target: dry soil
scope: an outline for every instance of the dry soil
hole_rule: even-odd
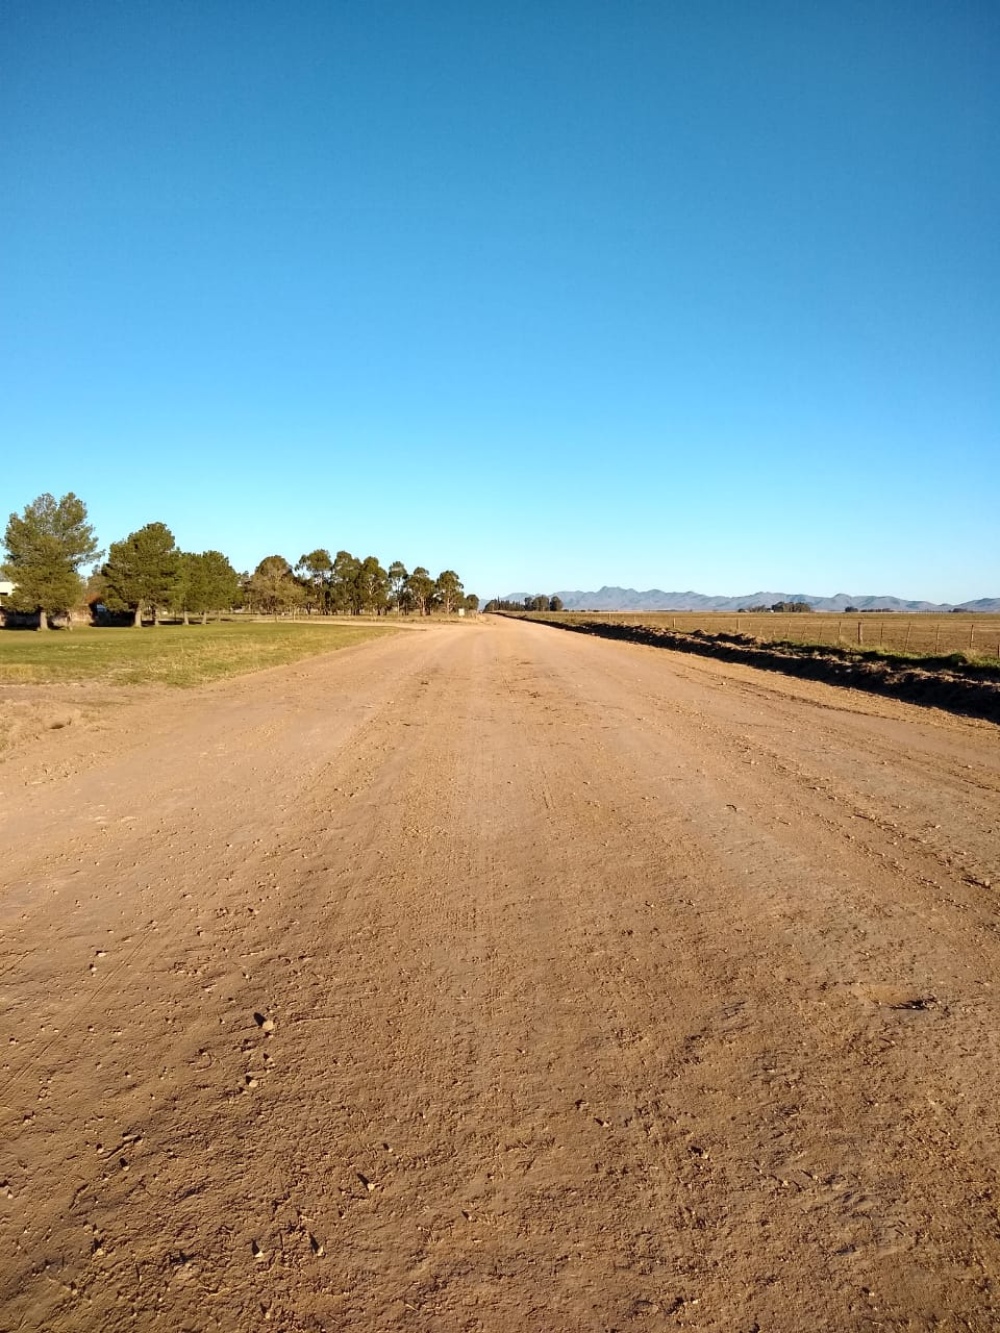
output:
[[[0,1328],[7,1330],[519,1330],[991,1330],[1000,1326],[998,925],[1000,749],[995,725],[724,663],[490,619],[458,629],[433,628],[185,694],[151,694],[48,732],[0,764],[3,857],[0,914]]]

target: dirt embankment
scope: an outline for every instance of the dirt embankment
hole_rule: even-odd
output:
[[[752,636],[696,630],[690,633],[652,626],[628,625],[597,621],[571,622],[562,619],[533,616],[533,621],[585,634],[658,646],[862,690],[1000,722],[1000,673],[994,667],[964,663],[955,655],[913,663],[911,659],[831,647],[794,644],[763,644]]]

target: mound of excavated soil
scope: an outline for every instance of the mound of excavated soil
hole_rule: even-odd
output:
[[[110,707],[135,697],[135,693],[83,684],[60,684],[50,685],[11,684],[0,687],[0,756],[34,743],[50,732],[73,728],[90,728],[100,719],[107,716]]]

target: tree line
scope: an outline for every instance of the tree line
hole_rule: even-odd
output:
[[[485,613],[504,611],[520,612],[525,611],[549,611],[556,612],[564,610],[564,602],[556,595],[549,596],[540,594],[532,596],[526,596],[522,601],[495,598],[490,600],[483,609]]]
[[[244,576],[243,595],[246,607],[268,614],[297,609],[324,614],[378,615],[389,613],[428,615],[437,610],[449,615],[458,611],[477,611],[480,602],[476,594],[466,592],[455,570],[442,570],[435,579],[424,566],[416,566],[411,573],[401,561],[393,561],[386,570],[374,555],[360,559],[344,549],[332,556],[324,547],[300,556],[294,568],[282,555],[271,555],[262,560],[252,575]]]
[[[157,625],[165,614],[188,621],[193,613],[205,622],[210,614],[236,609],[275,616],[293,612],[360,615],[449,613],[478,609],[478,597],[466,593],[457,572],[445,569],[434,579],[422,565],[411,572],[398,560],[385,569],[374,555],[360,559],[343,549],[333,556],[323,547],[302,555],[294,567],[281,555],[266,556],[252,572],[238,573],[222,551],[187,552],[178,548],[172,531],[162,522],[149,523],[110,545],[104,559],[83,501],[71,492],[58,500],[46,493],[27,505],[22,514],[11,513],[4,535],[5,558],[0,573],[15,586],[6,600],[11,611],[37,617],[38,629],[48,629],[51,619],[68,616],[74,608],[87,604],[95,620],[128,616],[137,628],[147,620]],[[95,566],[85,579],[82,569],[88,564]]]

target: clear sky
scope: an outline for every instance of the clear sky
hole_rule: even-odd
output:
[[[43,491],[81,495],[105,545],[150,520],[166,521],[186,549],[222,548],[241,569],[276,551],[291,559],[319,545],[458,571],[478,594],[620,585],[737,594],[757,590],[894,594],[950,601],[1000,594],[1000,15],[996,0],[597,0],[12,0],[0,10],[0,521]]]

